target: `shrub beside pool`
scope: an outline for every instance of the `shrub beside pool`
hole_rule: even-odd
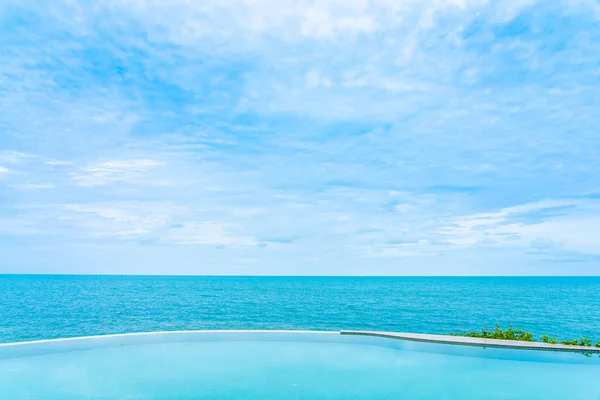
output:
[[[458,336],[480,338],[490,339],[509,340],[533,342],[537,341],[532,333],[530,332],[518,329],[513,329],[511,325],[509,324],[507,329],[502,329],[498,323],[492,331],[484,328],[479,331],[461,331],[450,333],[453,336]],[[554,337],[544,334],[540,336],[541,342],[546,343],[554,344],[575,345],[591,347],[592,345],[592,340],[585,338],[559,341]],[[600,340],[593,345],[600,348]]]

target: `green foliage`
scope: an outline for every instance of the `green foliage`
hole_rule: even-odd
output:
[[[481,332],[477,331],[468,332],[466,331],[461,331],[452,335],[457,336],[462,336],[479,338],[494,339],[506,340],[529,341],[535,341],[532,333],[521,330],[515,330],[509,325],[507,329],[505,330],[502,329],[499,324],[496,324],[495,329],[492,331],[486,329],[482,329]]]
[[[479,338],[489,339],[512,340],[521,341],[536,342],[536,340],[531,332],[515,329],[509,324],[507,329],[502,329],[498,323],[492,331],[484,328],[479,331],[460,331],[457,333],[450,333],[454,336],[459,336]],[[592,341],[587,338],[580,338],[582,339],[564,340],[560,341],[561,344],[568,345],[576,345],[590,347],[592,346]],[[543,334],[539,337],[543,343],[556,344],[558,343],[556,338]],[[600,341],[595,344],[595,347],[600,347]]]
[[[582,346],[587,346],[591,347],[592,345],[591,340],[587,338],[583,338],[579,340],[579,345]]]
[[[574,340],[565,340],[561,341],[561,344],[568,345],[578,345],[578,343],[577,339],[572,339]]]
[[[555,344],[557,343],[557,339],[555,338],[550,338],[548,335],[544,334],[540,336],[543,343]]]

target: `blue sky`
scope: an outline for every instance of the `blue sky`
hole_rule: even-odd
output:
[[[0,6],[0,272],[35,273],[421,275],[598,275],[600,271],[600,5],[597,1],[475,0],[207,0],[5,1]]]

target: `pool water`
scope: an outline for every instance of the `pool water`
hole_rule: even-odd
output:
[[[22,345],[0,348],[0,398],[13,400],[28,399],[154,399],[453,399],[526,399],[530,400],[541,399],[600,399],[600,359],[576,354],[559,354],[534,351],[487,349],[447,345],[429,345],[390,339],[343,336],[336,334],[238,334],[226,336],[215,334],[180,337],[164,336],[157,341],[150,335],[105,341],[95,339],[49,342],[43,345]]]

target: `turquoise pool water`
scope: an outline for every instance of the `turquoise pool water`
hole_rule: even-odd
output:
[[[575,354],[477,348],[473,347],[416,343],[382,338],[344,336],[334,333],[201,332],[81,339],[0,347],[0,398],[13,400],[114,399],[348,399],[461,399],[600,400],[600,358]]]

